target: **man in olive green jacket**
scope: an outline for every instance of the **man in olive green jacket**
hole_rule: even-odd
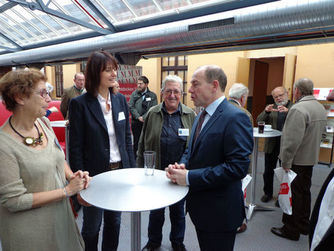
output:
[[[193,110],[186,106],[180,103],[183,88],[182,79],[174,75],[169,75],[164,80],[162,84],[162,94],[163,102],[151,108],[146,116],[138,145],[137,160],[137,167],[144,167],[143,155],[144,151],[156,151],[156,168],[162,170],[170,164],[180,161],[181,158],[188,144],[193,122],[195,118],[195,114]],[[185,228],[184,199],[170,206],[169,206],[171,225],[173,230],[170,234],[170,239],[173,250],[181,251],[186,250],[183,243]],[[162,228],[164,221],[164,208],[156,210],[152,210],[149,217],[148,236],[149,240],[143,250],[154,250],[160,247],[162,239]]]
[[[148,78],[145,76],[140,76],[137,81],[137,89],[131,94],[129,102],[129,108],[131,115],[131,128],[133,136],[134,142],[134,148],[135,157],[136,159],[139,139],[145,118],[150,108],[157,105],[157,98],[156,94],[149,90],[148,86],[149,82]]]
[[[267,105],[263,112],[257,117],[257,122],[262,121],[266,122],[264,123],[272,126],[272,128],[281,131],[284,125],[287,114],[292,104],[288,99],[288,93],[284,87],[280,86],[273,89],[272,94],[275,104],[271,104]],[[280,137],[273,137],[265,139],[265,145],[264,149],[265,153],[265,170],[263,175],[264,185],[263,189],[264,193],[261,199],[262,202],[268,202],[272,199],[273,193],[273,182],[274,170],[277,164],[280,147]]]

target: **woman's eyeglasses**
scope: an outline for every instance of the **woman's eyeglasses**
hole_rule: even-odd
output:
[[[46,98],[49,94],[50,96],[50,92],[45,89],[43,89],[38,92],[36,93],[39,94],[41,97]]]

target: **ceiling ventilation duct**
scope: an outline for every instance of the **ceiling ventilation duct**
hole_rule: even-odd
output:
[[[6,54],[0,56],[0,65],[17,65],[41,62],[53,62],[87,57],[91,52],[102,48],[115,53],[137,53],[143,55],[176,52],[195,51],[222,48],[236,49],[243,45],[243,49],[252,48],[265,48],[269,46],[290,45],[308,43],[308,39],[318,39],[311,42],[322,40],[331,41],[334,36],[334,0],[328,0],[300,1],[281,1],[197,18],[117,33],[100,37],[84,39],[79,41],[71,42]]]

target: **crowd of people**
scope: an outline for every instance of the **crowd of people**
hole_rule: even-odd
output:
[[[148,88],[149,80],[144,76],[138,77],[137,88],[131,95],[129,104],[119,90],[117,79],[118,64],[115,58],[105,50],[91,53],[84,73],[80,72],[74,75],[74,85],[64,91],[61,104],[61,111],[65,119],[69,119],[69,165],[47,118],[48,104],[51,100],[46,84],[46,78],[38,69],[12,70],[0,78],[0,95],[5,106],[12,114],[0,129],[0,237],[3,250],[98,250],[99,231],[102,226],[102,251],[117,250],[121,221],[121,213],[102,209],[89,204],[81,198],[79,192],[88,187],[92,176],[124,168],[144,167],[143,153],[148,150],[156,152],[156,169],[165,170],[168,179],[177,185],[190,187],[187,197],[169,207],[171,228],[169,238],[174,251],[184,251],[185,213],[188,212],[195,229],[201,251],[233,250],[236,234],[246,230],[244,196],[241,188],[242,180],[249,172],[250,160],[253,149],[253,117],[246,108],[249,89],[241,83],[232,84],[227,100],[226,94],[227,78],[222,68],[216,65],[199,66],[192,75],[188,91],[195,106],[203,108],[197,116],[193,110],[181,102],[184,93],[183,80],[175,75],[167,75],[162,82],[161,89],[162,102],[158,104],[157,95]],[[293,215],[282,214],[283,227],[272,227],[271,232],[280,237],[298,241],[300,234],[309,234],[311,251],[328,250],[334,243],[333,203],[334,171],[327,178],[317,200],[311,217],[310,189],[313,166],[317,163],[321,136],[326,124],[326,110],[313,96],[313,81],[304,77],[293,84],[293,100],[289,101],[287,90],[281,86],[274,88],[271,92],[274,104],[268,104],[256,120],[263,121],[282,133],[281,137],[271,138],[265,142],[264,196],[260,200],[265,203],[273,198],[273,175],[278,162],[286,172],[293,171],[298,174],[291,185]],[[143,250],[155,251],[161,246],[165,208],[150,211],[148,229],[148,240]],[[69,198],[71,197],[83,206],[83,225],[80,233],[76,224]]]

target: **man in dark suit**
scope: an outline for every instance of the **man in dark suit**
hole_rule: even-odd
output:
[[[313,209],[310,221],[310,226],[309,243],[311,251],[324,251],[331,250],[334,245],[334,225],[333,210],[334,210],[333,206],[334,176],[334,170],[332,170],[325,181],[320,191],[317,199]]]
[[[228,102],[224,95],[225,88],[227,83],[226,75],[220,67],[213,65],[198,67],[192,77],[189,91],[195,105],[204,107],[204,109],[195,120],[188,147],[179,164],[170,165],[166,170],[167,177],[176,184],[189,186],[189,193],[186,199],[186,208],[195,226],[200,247],[202,251],[212,251],[233,250],[236,232],[237,228],[241,225],[245,215],[243,196],[241,188],[241,180],[246,176],[250,161],[249,157],[253,148],[253,131],[249,117],[244,112]]]

